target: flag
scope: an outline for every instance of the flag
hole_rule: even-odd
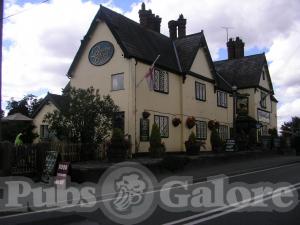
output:
[[[145,75],[145,78],[147,82],[149,90],[152,91],[154,88],[154,68],[155,67],[151,66],[148,71]]]

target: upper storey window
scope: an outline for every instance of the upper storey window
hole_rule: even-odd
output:
[[[160,70],[156,68],[154,70],[154,89],[155,91],[168,94],[169,90],[169,81],[168,72]]]

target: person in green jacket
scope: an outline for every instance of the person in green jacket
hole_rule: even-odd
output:
[[[23,142],[21,138],[23,134],[22,132],[20,133],[16,136],[15,142],[15,146],[19,146],[23,145]]]

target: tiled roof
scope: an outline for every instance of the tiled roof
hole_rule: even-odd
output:
[[[242,88],[255,87],[259,85],[261,75],[263,66],[267,64],[266,59],[264,53],[262,54],[252,55],[237,59],[226,60],[218,61],[214,62],[216,70],[226,81],[232,85],[238,86],[238,88]]]
[[[44,99],[43,100],[40,106],[35,111],[32,116],[33,119],[38,113],[44,106],[44,105],[48,103],[49,101],[53,103],[57,109],[61,110],[62,108],[66,106],[66,97],[61,95],[54,94],[48,93]]]
[[[105,21],[118,43],[124,53],[124,56],[128,58],[134,58],[151,65],[158,55],[160,55],[160,57],[156,63],[156,65],[164,69],[180,74],[185,74],[190,68],[200,46],[201,47],[207,46],[203,32],[185,36],[184,38],[173,40],[162,34],[143,27],[138,23],[101,5],[99,10],[94,19],[80,47],[68,72],[68,76],[71,77],[75,66],[79,60],[80,56],[88,41],[90,35],[97,25],[99,19]],[[211,59],[211,68],[213,69],[213,63]],[[208,56],[210,56],[208,50]],[[178,55],[178,59],[176,54],[176,52]]]

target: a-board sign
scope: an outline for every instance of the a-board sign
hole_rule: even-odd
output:
[[[41,180],[46,183],[48,183],[50,178],[54,173],[55,168],[58,158],[58,152],[54,151],[48,151],[46,154],[45,162],[44,166]]]
[[[140,141],[149,141],[149,119],[140,119]]]
[[[234,139],[227,139],[225,145],[225,151],[230,152],[235,151],[236,149],[236,143]]]
[[[64,186],[66,185],[66,181],[70,165],[70,162],[60,162],[58,166],[56,177],[54,183],[57,185]]]

